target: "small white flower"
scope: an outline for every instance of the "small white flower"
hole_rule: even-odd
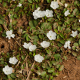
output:
[[[12,0],[14,1],[16,0]]]
[[[67,5],[69,4],[65,3],[65,7],[69,6]]]
[[[29,49],[30,45],[31,47],[31,42],[27,43],[25,41],[23,47],[27,49]]]
[[[39,54],[38,54],[34,56],[34,60],[37,62],[41,63],[43,59],[44,61],[44,58]]]
[[[37,48],[36,45],[32,45],[29,47],[29,51],[33,51]]]
[[[64,48],[68,48],[71,49],[70,44],[71,42],[70,41],[66,41],[64,45]]]
[[[70,14],[68,9],[67,11],[65,11],[64,15],[67,16]]]
[[[44,48],[46,48],[50,46],[50,42],[44,41],[39,44]]]
[[[15,36],[16,35],[12,34],[12,30],[8,31],[6,31],[6,36],[7,34],[6,38],[11,39],[11,37],[14,38]]]
[[[50,5],[51,8],[55,9],[59,7],[58,2],[56,1],[52,1]]]
[[[36,9],[33,13],[34,19],[41,18],[45,16],[45,11],[40,11],[40,7],[38,7],[37,10]]]
[[[51,40],[55,40],[56,38],[56,33],[51,30],[47,33],[47,37]]]
[[[23,5],[20,3],[16,6],[21,7]]]
[[[53,17],[53,11],[51,10],[46,10],[45,14],[47,18],[48,17]]]
[[[35,10],[33,13],[34,19],[37,19],[38,18],[37,14],[39,10]]]
[[[14,64],[15,64],[19,61],[15,58],[17,57],[11,57],[13,58],[9,58],[9,63]]]
[[[45,11],[38,11],[38,13],[36,14],[38,18],[41,18],[45,16]]]
[[[8,65],[3,68],[3,72],[7,75],[11,74],[13,70],[13,68],[8,66]]]
[[[78,35],[78,31],[72,31],[72,32],[71,36],[74,37]]]
[[[38,7],[37,9],[39,12],[40,8],[40,7]]]
[[[80,20],[79,21],[80,23]]]

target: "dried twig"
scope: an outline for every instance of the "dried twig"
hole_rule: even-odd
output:
[[[27,76],[28,74],[29,70],[28,72],[29,68],[28,70],[28,64],[26,59],[26,64]]]
[[[19,60],[18,63],[15,68],[18,66],[19,66],[20,62]]]
[[[35,60],[32,66],[30,71],[29,72],[28,76],[26,80],[29,80],[29,78],[32,72],[31,70],[33,69],[35,62]]]
[[[58,4],[59,4],[63,6],[63,4],[59,1],[61,0],[57,0]]]

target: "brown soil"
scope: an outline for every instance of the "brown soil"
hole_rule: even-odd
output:
[[[11,50],[13,50],[13,44],[14,46],[13,41],[12,39],[11,39],[7,41],[8,40],[2,37],[0,37],[0,55],[2,53],[6,53],[10,51]]]
[[[67,60],[63,62],[64,68],[64,70],[60,72],[59,76],[54,79],[55,80],[80,80],[80,61],[75,58],[71,56],[72,57],[68,57],[68,60]]]

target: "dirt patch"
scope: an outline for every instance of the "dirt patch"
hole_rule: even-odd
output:
[[[80,61],[73,57],[69,57],[68,60],[63,62],[64,68],[64,70],[60,72],[60,75],[53,80],[80,80]]]
[[[11,50],[13,50],[13,44],[14,46],[13,41],[12,39],[11,39],[7,41],[7,39],[1,38],[0,39],[0,55],[2,53],[6,53],[10,51]]]

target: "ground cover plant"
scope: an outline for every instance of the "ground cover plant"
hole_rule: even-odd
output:
[[[34,0],[0,0],[0,80],[53,80],[56,78],[55,77],[59,76],[59,72],[63,70],[64,68],[63,61],[67,60],[68,56],[73,56],[79,60],[80,60],[80,1],[78,0]],[[59,80],[61,79],[57,79],[55,80]]]

